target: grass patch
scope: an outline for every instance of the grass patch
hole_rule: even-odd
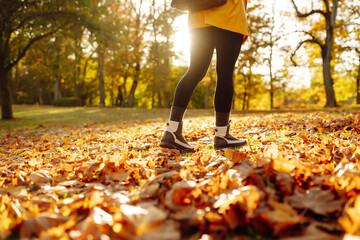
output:
[[[4,120],[0,121],[0,129],[27,128],[35,128],[39,126],[71,125],[82,124],[118,122],[140,120],[154,120],[167,121],[170,110],[166,108],[162,109],[145,109],[123,108],[109,108],[87,107],[64,107],[42,106],[13,106],[13,110],[14,120]],[[213,110],[187,110],[186,118],[191,117],[210,116],[213,114]]]
[[[14,120],[0,120],[0,129],[29,128],[35,128],[39,126],[71,125],[82,124],[101,123],[118,122],[140,120],[152,120],[167,121],[169,117],[170,108],[156,109],[115,108],[83,107],[60,107],[48,106],[26,105],[14,105],[13,110]],[[273,113],[300,112],[313,112],[317,110],[275,110],[271,111],[232,111],[232,117],[241,117],[254,115],[265,115]],[[188,109],[184,118],[205,117],[214,117],[214,109]],[[344,109],[339,108],[335,109],[324,109],[322,110],[332,112],[332,114],[339,114],[344,111],[351,112],[356,112],[360,109],[356,108]]]

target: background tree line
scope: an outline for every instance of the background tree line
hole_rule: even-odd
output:
[[[177,82],[187,68],[186,64],[174,64],[175,59],[184,58],[174,50],[175,23],[178,16],[185,14],[170,7],[170,0],[62,0],[0,0],[0,88],[2,112],[2,119],[12,118],[11,104],[33,104],[48,105],[58,101],[75,100],[76,104],[87,106],[112,106],[153,108],[170,107],[173,92]],[[243,45],[235,73],[235,87],[234,108],[244,110],[298,107],[304,105],[333,107],[342,104],[360,104],[360,9],[358,1],[324,0],[305,0],[267,1],[251,0],[248,7],[248,16],[250,39]],[[197,108],[211,108],[216,79],[215,67],[211,66],[207,75],[195,91],[190,107]],[[306,86],[302,80],[306,74],[311,77],[311,82]],[[286,3],[289,7],[281,7]]]

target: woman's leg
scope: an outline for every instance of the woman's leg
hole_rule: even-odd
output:
[[[216,118],[216,126],[224,126],[228,125],[230,112],[233,98],[234,91],[234,87],[233,78],[235,65],[239,55],[242,43],[243,35],[241,34],[228,31],[217,28],[214,28],[215,34],[216,43],[215,44],[216,48],[217,64],[216,68],[217,72],[217,81],[215,95],[215,110],[217,115]]]
[[[216,122],[214,144],[215,149],[218,149],[230,147],[238,147],[246,144],[246,140],[236,138],[229,133],[229,120],[232,101],[233,100],[234,88],[233,77],[235,65],[240,51],[242,43],[243,35],[236,33],[216,28],[215,27],[215,32],[217,60],[217,82],[215,94],[215,106],[216,116],[215,118]]]
[[[176,121],[181,122],[185,111],[193,93],[195,89],[199,82],[203,79],[206,74],[210,64],[212,58],[215,45],[212,28],[208,27],[202,28],[192,29],[190,33],[191,35],[190,63],[189,69],[177,85],[174,96],[173,104],[170,116],[170,121]]]
[[[170,120],[167,124],[167,127],[161,140],[160,147],[173,148],[183,151],[192,151],[195,149],[190,145],[188,144],[182,133],[182,122],[184,114],[194,90],[198,83],[202,80],[206,73],[210,64],[214,49],[214,39],[210,28],[200,28],[191,30],[190,66],[187,72],[179,82],[175,90],[174,99],[170,115]]]

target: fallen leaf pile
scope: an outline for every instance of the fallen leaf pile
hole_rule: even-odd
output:
[[[158,147],[165,125],[162,121],[144,121],[49,127],[40,126],[35,129],[0,130],[0,239],[14,238],[57,239],[107,239],[247,239],[255,238],[296,240],[301,239],[360,239],[360,114],[341,112],[335,113],[319,112],[305,114],[297,113],[254,115],[232,118],[231,134],[248,140],[247,146],[236,149],[213,150],[212,141],[212,118],[187,119],[184,124],[184,136],[195,145],[195,153],[181,153],[176,150],[162,149]]]

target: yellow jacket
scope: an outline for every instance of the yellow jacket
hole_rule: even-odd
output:
[[[215,8],[199,11],[189,13],[188,20],[189,28],[197,28],[201,27],[214,26],[223,29],[243,34],[245,36],[244,41],[246,40],[248,35],[246,14],[247,0],[228,0],[226,4]]]

